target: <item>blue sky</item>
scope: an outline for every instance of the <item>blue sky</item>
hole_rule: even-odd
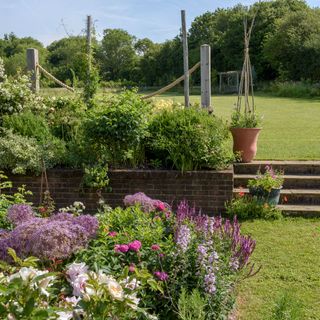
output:
[[[141,0],[0,0],[0,38],[6,33],[14,32],[18,37],[31,36],[41,41],[46,45],[69,34],[78,35],[82,33],[84,28],[86,15],[91,14],[94,20],[98,36],[102,36],[103,28],[123,28],[139,38],[147,37],[158,43],[171,38],[178,34],[180,26],[180,9],[186,9],[188,27],[195,17],[207,11],[212,11],[219,7],[229,7],[239,3],[247,5],[254,3],[254,0]],[[307,0],[310,6],[320,6],[320,0]]]

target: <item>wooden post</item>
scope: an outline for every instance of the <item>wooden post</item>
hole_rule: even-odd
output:
[[[211,50],[209,45],[205,44],[201,46],[200,50],[201,64],[201,103],[202,107],[206,108],[210,108],[211,106]]]
[[[87,57],[88,61],[87,72],[87,80],[89,84],[90,82],[91,72],[91,68],[92,60],[91,62],[92,52],[92,18],[89,14],[87,17]]]
[[[39,70],[37,66],[39,62],[38,50],[33,48],[28,48],[26,57],[27,59],[27,68],[28,72],[31,72],[31,88],[33,92],[38,93],[40,89],[39,78]]]
[[[189,74],[188,69],[189,71],[188,54],[188,43],[187,39],[186,22],[185,10],[181,10],[182,31],[183,43],[183,52],[184,72],[184,86],[185,106],[189,107],[190,104],[189,99]]]

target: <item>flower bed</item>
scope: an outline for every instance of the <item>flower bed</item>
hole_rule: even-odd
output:
[[[126,208],[111,209],[107,207],[95,216],[77,215],[66,213],[58,213],[44,219],[28,205],[13,205],[8,212],[8,219],[13,225],[15,229],[1,232],[0,243],[0,256],[8,262],[2,265],[0,300],[1,315],[9,319],[78,319],[82,317],[86,319],[225,319],[234,307],[236,283],[243,277],[253,274],[253,268],[248,266],[250,257],[255,247],[255,240],[240,234],[240,226],[236,219],[232,221],[200,214],[185,201],[180,203],[175,214],[167,203],[147,197],[143,192],[125,197],[124,202]]]

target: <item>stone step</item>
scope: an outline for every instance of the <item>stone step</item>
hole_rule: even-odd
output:
[[[320,161],[254,161],[251,163],[238,163],[234,164],[234,174],[256,174],[259,169],[264,172],[266,165],[270,165],[276,170],[283,170],[285,174],[292,175],[299,175],[303,174],[312,175],[320,175]]]
[[[320,206],[312,205],[314,206],[298,205],[278,205],[277,207],[282,211],[283,215],[287,216],[306,217],[320,217]]]
[[[284,189],[320,189],[320,175],[285,175],[284,178],[284,183],[283,185]],[[234,187],[237,188],[242,187],[246,187],[249,179],[253,179],[257,176],[253,174],[235,174],[234,177]]]
[[[279,204],[295,205],[320,205],[320,190],[312,189],[282,189],[281,192]],[[234,195],[236,195],[240,193],[240,192],[244,192],[245,194],[249,194],[249,190],[246,188],[243,189],[237,188],[235,189],[234,190]]]

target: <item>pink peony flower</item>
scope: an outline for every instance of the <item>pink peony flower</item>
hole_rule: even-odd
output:
[[[130,264],[129,268],[129,272],[134,272],[135,270],[135,265],[134,264]]]
[[[156,244],[154,244],[151,246],[151,250],[156,251],[160,250],[160,246]]]
[[[139,251],[142,245],[140,241],[138,240],[134,240],[134,241],[128,244],[129,248],[129,250],[135,251],[135,252]]]
[[[166,281],[168,278],[168,274],[165,272],[158,271],[154,272],[154,275],[161,281]]]
[[[108,236],[113,237],[117,236],[118,233],[116,231],[112,231],[108,233]]]
[[[116,244],[114,247],[114,251],[116,252],[120,252],[125,253],[129,250],[129,246],[125,244]]]
[[[159,201],[155,201],[154,205],[157,209],[161,211],[165,211],[166,208],[163,202]]]

